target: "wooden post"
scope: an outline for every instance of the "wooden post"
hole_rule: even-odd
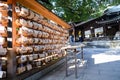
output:
[[[119,26],[118,25],[119,28],[119,32],[120,30],[120,21],[118,24]]]
[[[76,40],[75,29],[75,27],[73,23],[71,23],[73,34],[74,38],[74,42]]]
[[[7,57],[8,57],[8,62],[7,71],[8,79],[13,80],[15,80],[16,74],[16,65],[15,67],[16,63],[16,58],[15,51],[11,48],[9,48],[8,50],[8,54],[9,53]]]
[[[16,34],[16,25],[15,21],[17,17],[15,10],[16,2],[16,0],[13,0],[12,3],[12,38],[13,44],[12,42],[12,47],[15,48],[16,44],[15,45],[15,40],[17,35]]]
[[[83,37],[83,41],[85,37],[85,30],[83,29],[81,29],[81,36]]]
[[[83,47],[81,47],[81,56],[82,62],[84,59]]]
[[[92,27],[91,29],[91,33],[92,37],[95,37],[94,28]]]
[[[104,23],[103,28],[104,32],[103,30],[104,34],[104,37],[108,36],[106,35],[107,33],[107,28],[105,24]]]
[[[75,78],[79,77],[77,75],[77,60],[76,49],[74,49],[74,53],[72,54],[74,54],[75,64]]]
[[[9,60],[8,58],[10,64],[9,65],[9,69],[8,67],[10,75],[10,78],[11,76],[12,80],[15,80],[16,76],[16,66],[17,68],[16,59],[15,49],[16,45],[15,40],[17,35],[16,34],[16,26],[15,21],[17,17],[17,16],[15,12],[16,0],[12,0],[12,48],[9,53],[9,58],[8,56]],[[10,69],[11,69],[11,70],[10,71]]]
[[[67,58],[67,49],[65,49],[65,57],[66,61],[65,59],[66,64],[65,62],[66,66],[65,69],[66,67],[66,78],[68,75],[68,71],[67,67],[68,69]]]

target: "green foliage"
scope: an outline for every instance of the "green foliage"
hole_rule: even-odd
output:
[[[47,0],[52,4],[48,4],[44,2],[43,2],[40,0],[38,0],[38,1],[48,8],[50,10],[60,17],[67,22],[73,21],[72,22],[84,21],[89,19],[98,17],[102,15],[104,10],[109,6],[118,5],[120,4],[120,0]]]

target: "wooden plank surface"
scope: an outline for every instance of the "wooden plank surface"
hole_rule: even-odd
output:
[[[13,0],[12,3],[12,47],[15,48],[16,46],[16,40],[15,42],[17,35],[16,26],[17,26],[15,22],[17,18],[16,11],[15,13],[16,0]]]
[[[64,57],[60,58],[59,58],[50,62],[43,66],[35,68],[31,70],[18,75],[15,80],[22,80],[35,74],[36,73],[41,71],[55,64],[64,59]]]
[[[9,4],[12,4],[12,0],[7,0],[8,5]]]

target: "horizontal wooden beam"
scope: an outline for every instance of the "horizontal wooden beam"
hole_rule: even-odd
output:
[[[8,5],[9,4],[12,4],[12,0],[7,0]]]
[[[35,0],[18,0],[16,1],[28,8],[39,14],[40,14],[45,17],[57,23],[62,26],[62,27],[67,29],[72,27],[57,16],[47,9],[40,4]]]

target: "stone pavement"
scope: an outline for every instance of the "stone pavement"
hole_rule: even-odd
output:
[[[74,71],[74,67],[73,65],[69,65],[69,75],[67,78],[65,75],[65,66],[64,64],[59,66],[55,69],[38,80],[41,80],[120,80],[120,49],[115,49],[99,48],[85,48],[84,51],[86,63],[82,66],[81,65],[80,67],[81,63],[78,64],[78,78],[76,79],[75,76]]]

